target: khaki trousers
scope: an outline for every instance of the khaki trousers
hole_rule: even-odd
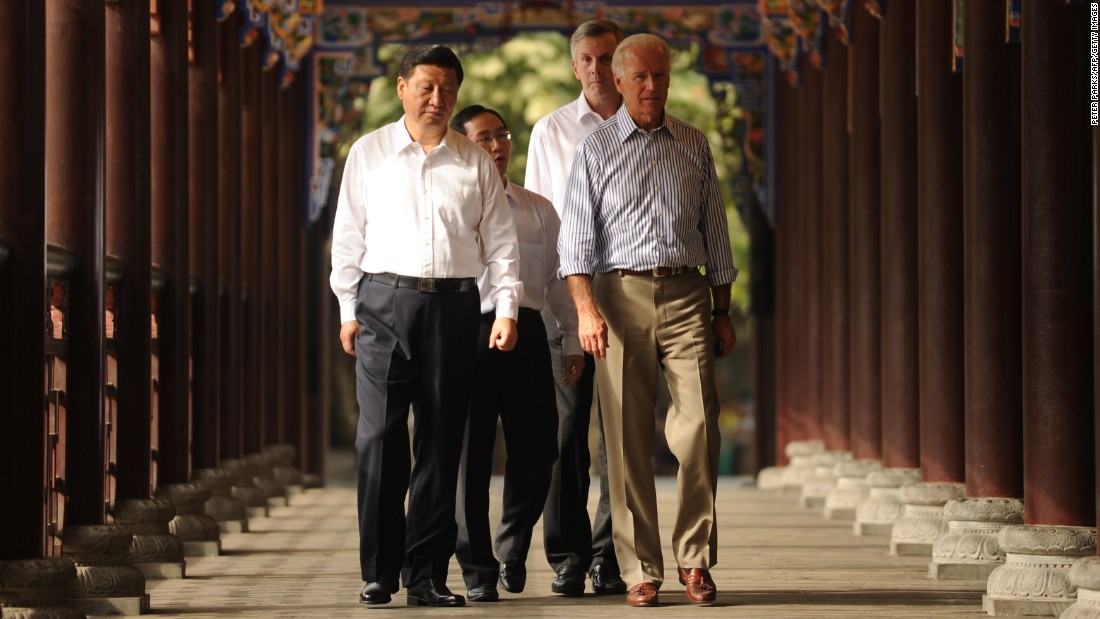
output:
[[[608,347],[605,361],[597,361],[597,384],[603,415],[615,549],[624,580],[631,586],[646,581],[661,585],[664,572],[652,462],[654,448],[658,374],[661,364],[673,399],[665,424],[666,440],[679,465],[677,480],[679,510],[673,528],[673,551],[679,567],[710,569],[716,561],[716,517],[714,509],[720,441],[718,423],[719,405],[714,376],[714,342],[709,319],[710,295],[706,278],[698,272],[659,278],[611,273],[595,275],[592,293],[608,327]]]

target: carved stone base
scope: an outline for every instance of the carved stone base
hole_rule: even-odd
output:
[[[71,605],[91,615],[116,614],[132,615],[146,613],[149,608],[149,597],[145,590],[145,576],[127,561],[133,535],[122,525],[88,525],[84,526],[66,526],[62,532],[63,553],[76,565],[76,579],[66,593]]]
[[[222,465],[235,476],[231,489],[231,495],[240,500],[244,506],[247,518],[256,518],[269,517],[267,496],[263,489],[256,487],[254,480],[254,467],[245,459],[227,459],[222,461]]]
[[[758,473],[756,481],[757,487],[762,490],[783,490],[783,477],[785,467],[773,466],[764,468]]]
[[[292,497],[304,491],[304,483],[302,474],[293,464],[296,453],[295,447],[288,444],[274,444],[263,447],[263,454],[272,462],[272,472],[274,479],[285,487],[288,500]]]
[[[869,494],[869,487],[866,480],[868,475],[872,472],[881,470],[881,464],[879,460],[862,459],[842,461],[836,464],[833,472],[837,479],[837,484],[826,496],[823,513],[826,519],[837,520],[854,520],[858,506],[864,501]]]
[[[132,533],[133,538],[129,551],[130,562],[142,572],[147,579],[183,578],[185,569],[183,542],[169,533],[169,523],[177,514],[171,502],[164,499],[128,499],[117,502],[115,513],[115,523],[123,526]]]
[[[232,494],[232,487],[236,482],[238,475],[227,469],[219,468],[197,469],[193,474],[195,481],[205,484],[211,490],[211,497],[205,502],[204,513],[217,522],[220,532],[227,533],[248,531],[247,513],[244,504]]]
[[[904,507],[900,500],[900,488],[903,484],[920,482],[921,473],[919,469],[911,468],[890,468],[868,474],[867,482],[870,487],[870,495],[857,507],[853,532],[857,535],[891,535],[895,521],[903,515]]]
[[[183,545],[184,556],[217,556],[220,552],[220,531],[217,521],[205,513],[205,505],[213,496],[209,486],[200,482],[179,484],[171,484],[160,486],[157,491],[158,497],[169,501],[175,507],[176,515],[170,522],[168,526],[170,533],[180,539]]]
[[[86,614],[66,604],[66,593],[76,578],[76,568],[68,558],[37,558],[33,559],[0,561],[0,616],[24,619],[84,619]]]
[[[316,489],[324,487],[323,478],[319,475],[311,473],[303,473],[302,480],[303,478],[303,489]]]
[[[824,452],[824,442],[820,440],[790,441],[785,448],[785,452],[788,457],[789,463],[783,470],[782,480],[785,491],[800,491],[802,485],[813,476],[814,468],[812,460],[813,455]]]
[[[900,490],[900,500],[905,506],[903,515],[895,522],[891,535],[890,554],[896,556],[931,556],[933,544],[947,531],[947,523],[944,518],[943,507],[950,500],[964,497],[965,487],[962,483],[947,483],[923,482],[904,484]]]
[[[1077,588],[1076,602],[1065,611],[1060,617],[1064,619],[1100,619],[1100,557],[1091,556],[1078,559],[1071,567],[1069,573],[1069,583]]]
[[[1053,526],[1025,526],[1011,525],[1003,528],[998,535],[998,542],[1006,554],[1006,563],[994,570],[987,582],[987,592],[983,599],[983,608],[988,614],[996,616],[1015,615],[1059,615],[1076,602],[1077,587],[1071,583],[1069,576],[1070,568],[1077,559],[1096,554],[1096,528]]]
[[[1007,525],[1014,525],[1023,523],[1023,503],[1021,499],[1001,498],[960,498],[949,501],[944,507],[944,517],[948,524],[948,531],[933,544],[932,561],[929,565],[929,577],[936,579],[962,579],[987,580],[993,570],[1005,562],[1005,554],[997,540],[998,532]]]
[[[812,455],[811,462],[814,467],[814,474],[802,485],[799,503],[803,508],[818,509],[823,508],[825,500],[828,494],[836,484],[837,478],[832,470],[838,462],[852,459],[851,453],[847,451],[828,451]]]
[[[288,497],[285,485],[274,478],[274,459],[266,454],[251,454],[245,458],[247,469],[247,474],[251,475],[250,482],[264,493],[268,507],[284,507],[288,505]]]

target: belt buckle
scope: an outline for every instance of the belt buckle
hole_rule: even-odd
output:
[[[436,283],[436,279],[432,278],[420,278],[418,282],[418,292],[424,292],[433,293],[438,291]]]

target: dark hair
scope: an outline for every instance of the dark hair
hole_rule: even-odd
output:
[[[475,104],[467,107],[455,114],[450,123],[450,127],[456,131],[465,134],[465,124],[474,118],[484,113],[488,113],[497,117],[501,122],[504,128],[507,129],[507,123],[498,112],[490,108],[480,105]]]
[[[443,45],[422,45],[411,48],[403,57],[400,70],[400,74],[406,81],[410,79],[416,66],[423,65],[429,65],[454,70],[459,85],[461,85],[464,75],[460,60],[450,48]]]
[[[621,43],[626,35],[622,28],[614,22],[609,20],[597,19],[584,22],[575,30],[570,39],[570,54],[575,60],[575,48],[580,41],[587,38],[598,37],[604,34],[610,33],[614,35],[617,43]]]

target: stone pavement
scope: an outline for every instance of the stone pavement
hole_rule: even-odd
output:
[[[767,618],[812,617],[972,618],[987,617],[980,607],[985,581],[933,581],[927,578],[927,558],[888,556],[889,537],[855,537],[850,522],[824,521],[819,511],[799,508],[797,495],[758,490],[741,479],[724,479],[719,488],[719,563],[712,572],[720,593],[716,604],[705,607],[688,604],[676,579],[669,539],[676,504],[674,480],[661,478],[657,483],[668,580],[661,591],[662,606],[655,609],[629,609],[622,597],[562,597],[549,593],[553,574],[543,558],[539,529],[529,558],[527,591],[517,595],[501,592],[502,602],[475,604],[456,609],[427,609],[406,606],[403,591],[388,606],[367,608],[356,603],[361,583],[358,575],[355,489],[347,480],[292,497],[290,506],[272,509],[269,517],[249,520],[249,532],[223,535],[223,556],[188,559],[185,580],[149,581],[152,613],[159,619],[255,618],[440,617],[618,617],[622,615]],[[465,591],[457,565],[453,564],[449,585],[457,594]],[[492,492],[499,501],[501,482],[495,479]]]

